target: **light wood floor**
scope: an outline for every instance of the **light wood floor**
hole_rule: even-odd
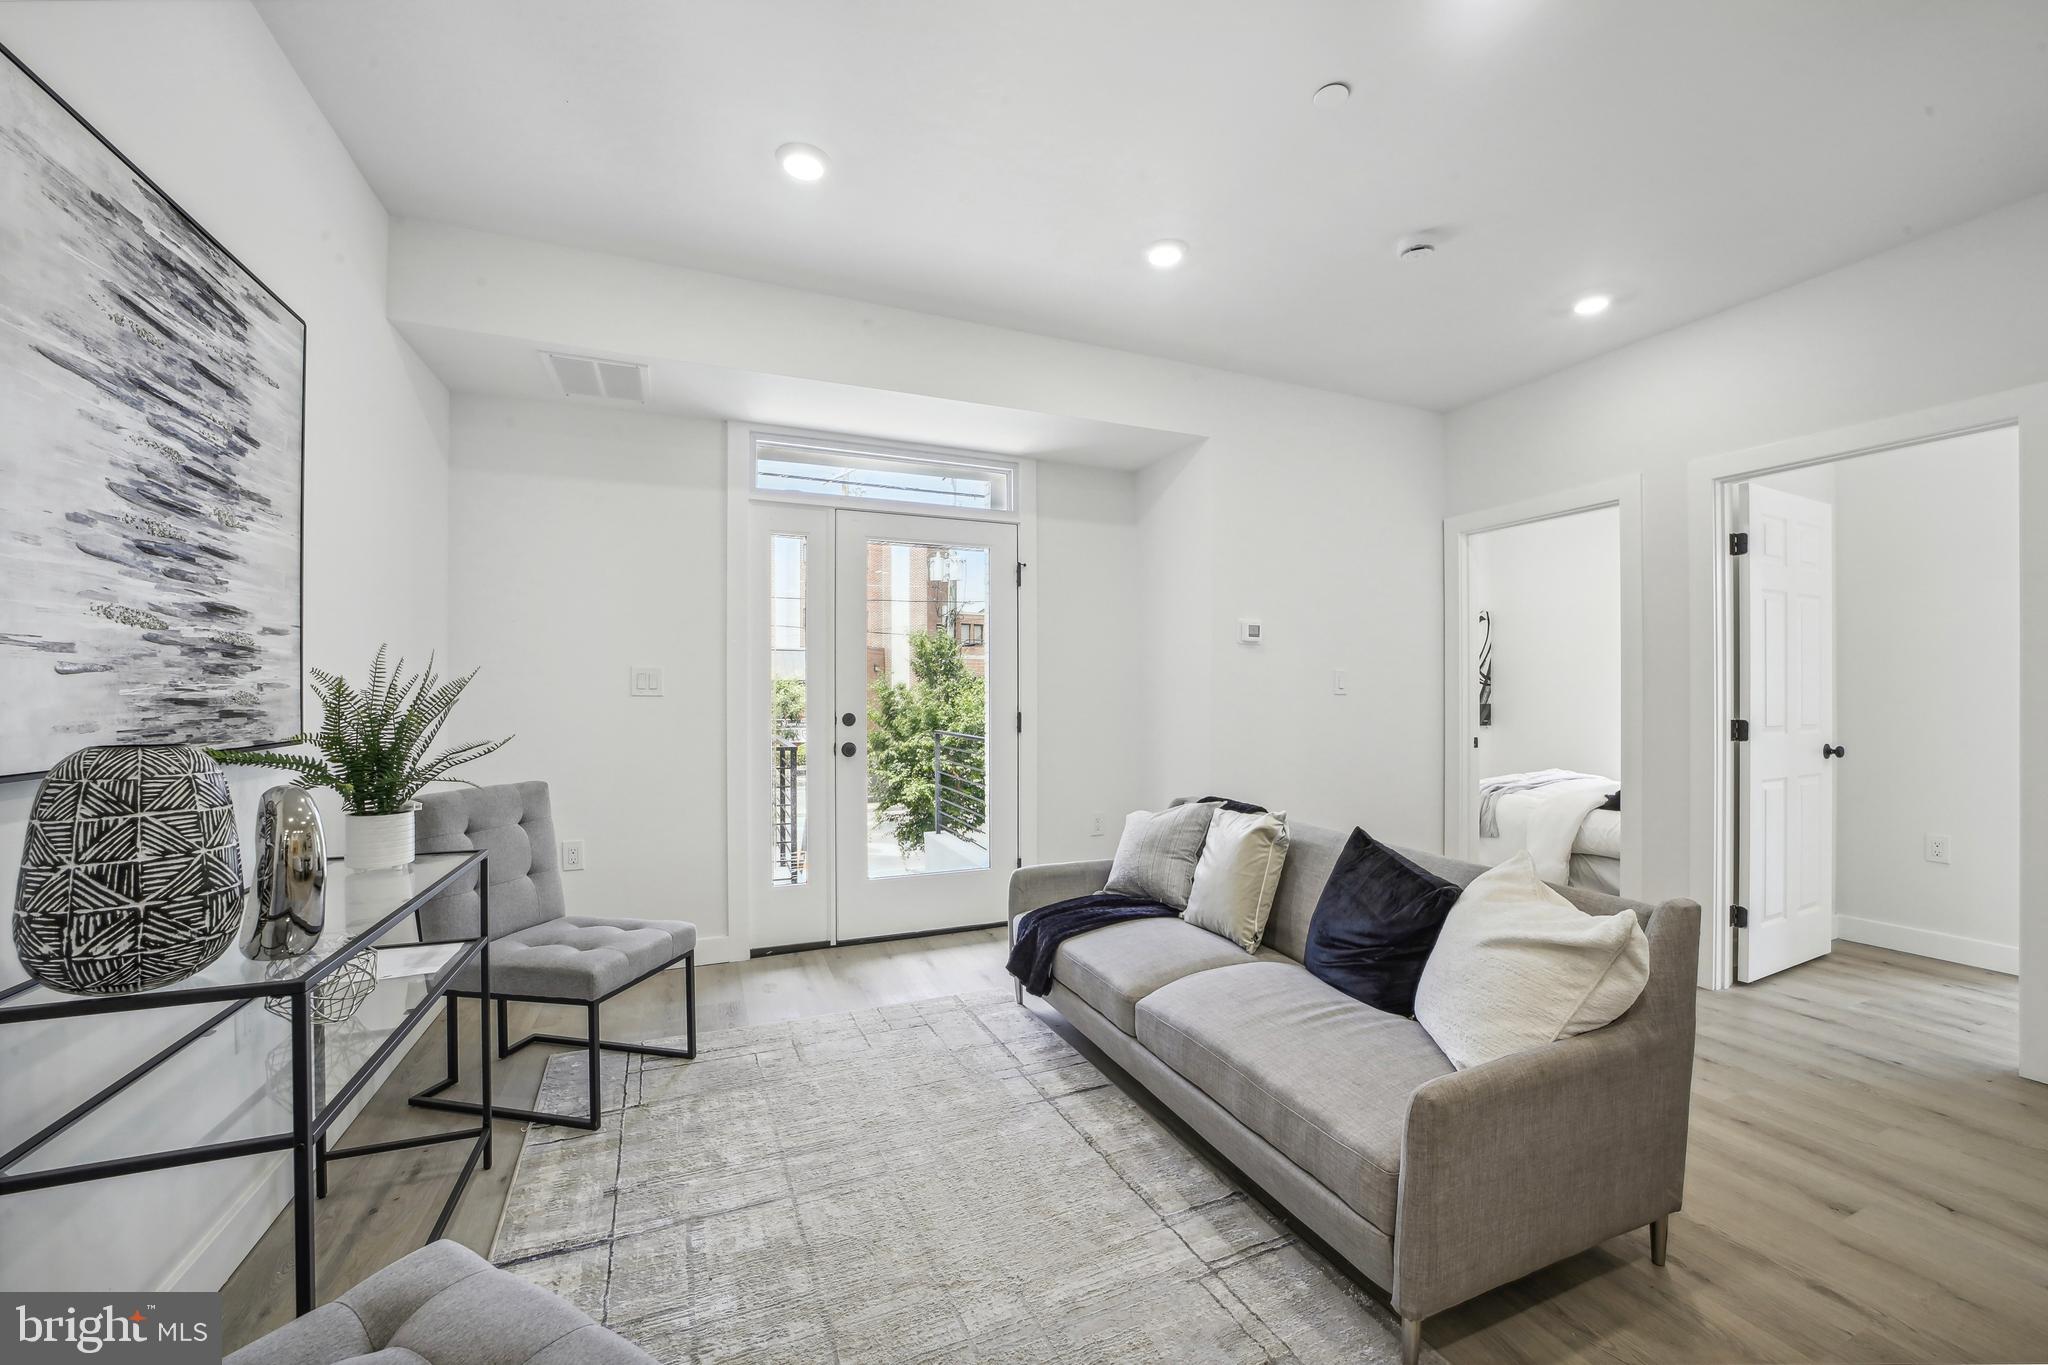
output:
[[[1674,1220],[1668,1267],[1651,1268],[1644,1234],[1622,1237],[1429,1321],[1424,1339],[1452,1365],[1498,1362],[2048,1361],[2048,1089],[2015,1076],[2016,994],[2013,978],[1841,942],[1832,956],[1747,988],[1702,994],[1686,1207]],[[704,1031],[1007,985],[1000,929],[927,939],[835,949],[705,968],[699,974],[699,1023]],[[429,1230],[461,1153],[432,1149],[359,1159],[335,1170],[333,1192],[320,1208],[320,1293],[327,1299],[418,1244]],[[281,1217],[226,1287],[226,1335],[237,1346],[290,1314],[290,1220]],[[405,1106],[402,1097],[439,1074],[438,1042],[430,1035],[352,1128],[350,1143],[418,1131],[436,1118]],[[515,1165],[520,1128],[503,1125],[496,1169],[475,1177],[449,1235],[487,1252]],[[648,1038],[681,1031],[681,982],[669,973],[606,1007],[607,1033]],[[532,1049],[499,1065],[504,1102],[529,1103],[543,1058]],[[1093,1051],[1049,1011],[1044,1011],[1083,1051]],[[514,1013],[515,1031],[542,1020]]]

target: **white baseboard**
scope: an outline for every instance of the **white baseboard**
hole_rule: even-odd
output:
[[[268,1155],[251,1165],[248,1182],[163,1279],[158,1292],[188,1291],[211,1292],[220,1290],[280,1214],[289,1209],[294,1192],[289,1153]],[[418,1024],[407,1046],[397,1048],[330,1127],[338,1140],[400,1066],[415,1045],[441,1025],[435,1020]]]
[[[728,935],[699,938],[696,953],[697,964],[701,966],[746,960],[748,952]]]
[[[2017,947],[1967,937],[1858,917],[1836,914],[1835,919],[1835,936],[1841,939],[2012,975],[2019,974],[2019,957]]]
[[[241,1193],[199,1237],[183,1258],[170,1270],[157,1292],[214,1292],[220,1290],[278,1216],[289,1205],[292,1191],[289,1159],[281,1153],[261,1158]]]

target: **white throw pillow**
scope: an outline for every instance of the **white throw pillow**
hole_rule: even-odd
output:
[[[1636,914],[1592,915],[1580,910],[1538,879],[1531,855],[1525,851],[1470,882],[1450,911],[1422,975],[1415,999],[1415,1016],[1452,1063],[1461,1069],[1603,1027],[1621,1016],[1642,993],[1650,973],[1647,937]]]
[[[1213,815],[1199,859],[1183,919],[1231,940],[1250,953],[1256,951],[1268,920],[1289,845],[1285,812],[1242,812],[1220,809]]]

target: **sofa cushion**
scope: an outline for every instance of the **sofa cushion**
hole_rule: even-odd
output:
[[[1253,962],[1201,972],[1159,988],[1138,1002],[1136,1037],[1154,1055],[1282,1152],[1373,1225],[1391,1235],[1397,1203],[1399,1167],[1410,1097],[1421,1085],[1454,1069],[1417,1022],[1384,1013],[1342,994],[1291,962]]]
[[[1183,916],[1187,922],[1227,938],[1250,953],[1258,949],[1289,848],[1285,813],[1245,812],[1217,808],[1198,860],[1195,878]]]
[[[1311,924],[1303,964],[1312,974],[1353,998],[1390,1014],[1413,1015],[1416,988],[1445,919],[1460,896],[1459,887],[1420,868],[1360,829],[1354,829],[1327,881]]]
[[[1525,850],[1472,881],[1457,900],[1424,972],[1415,1001],[1417,1018],[1460,1069],[1605,1027],[1631,1008],[1649,982],[1649,939],[1635,916],[1586,914],[1540,880],[1532,856]]]
[[[1216,806],[1193,802],[1158,812],[1139,811],[1128,814],[1104,890],[1184,910],[1193,884],[1198,859]]]
[[[1091,930],[1061,943],[1054,958],[1053,977],[1127,1033],[1136,1034],[1136,1003],[1152,992],[1193,973],[1254,962],[1254,957],[1220,936],[1174,917],[1131,921]]]

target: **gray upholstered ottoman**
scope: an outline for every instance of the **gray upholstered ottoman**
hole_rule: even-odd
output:
[[[433,1243],[374,1274],[343,1295],[227,1357],[226,1365],[653,1365],[652,1358],[559,1297],[494,1267],[458,1243],[444,1240]]]

